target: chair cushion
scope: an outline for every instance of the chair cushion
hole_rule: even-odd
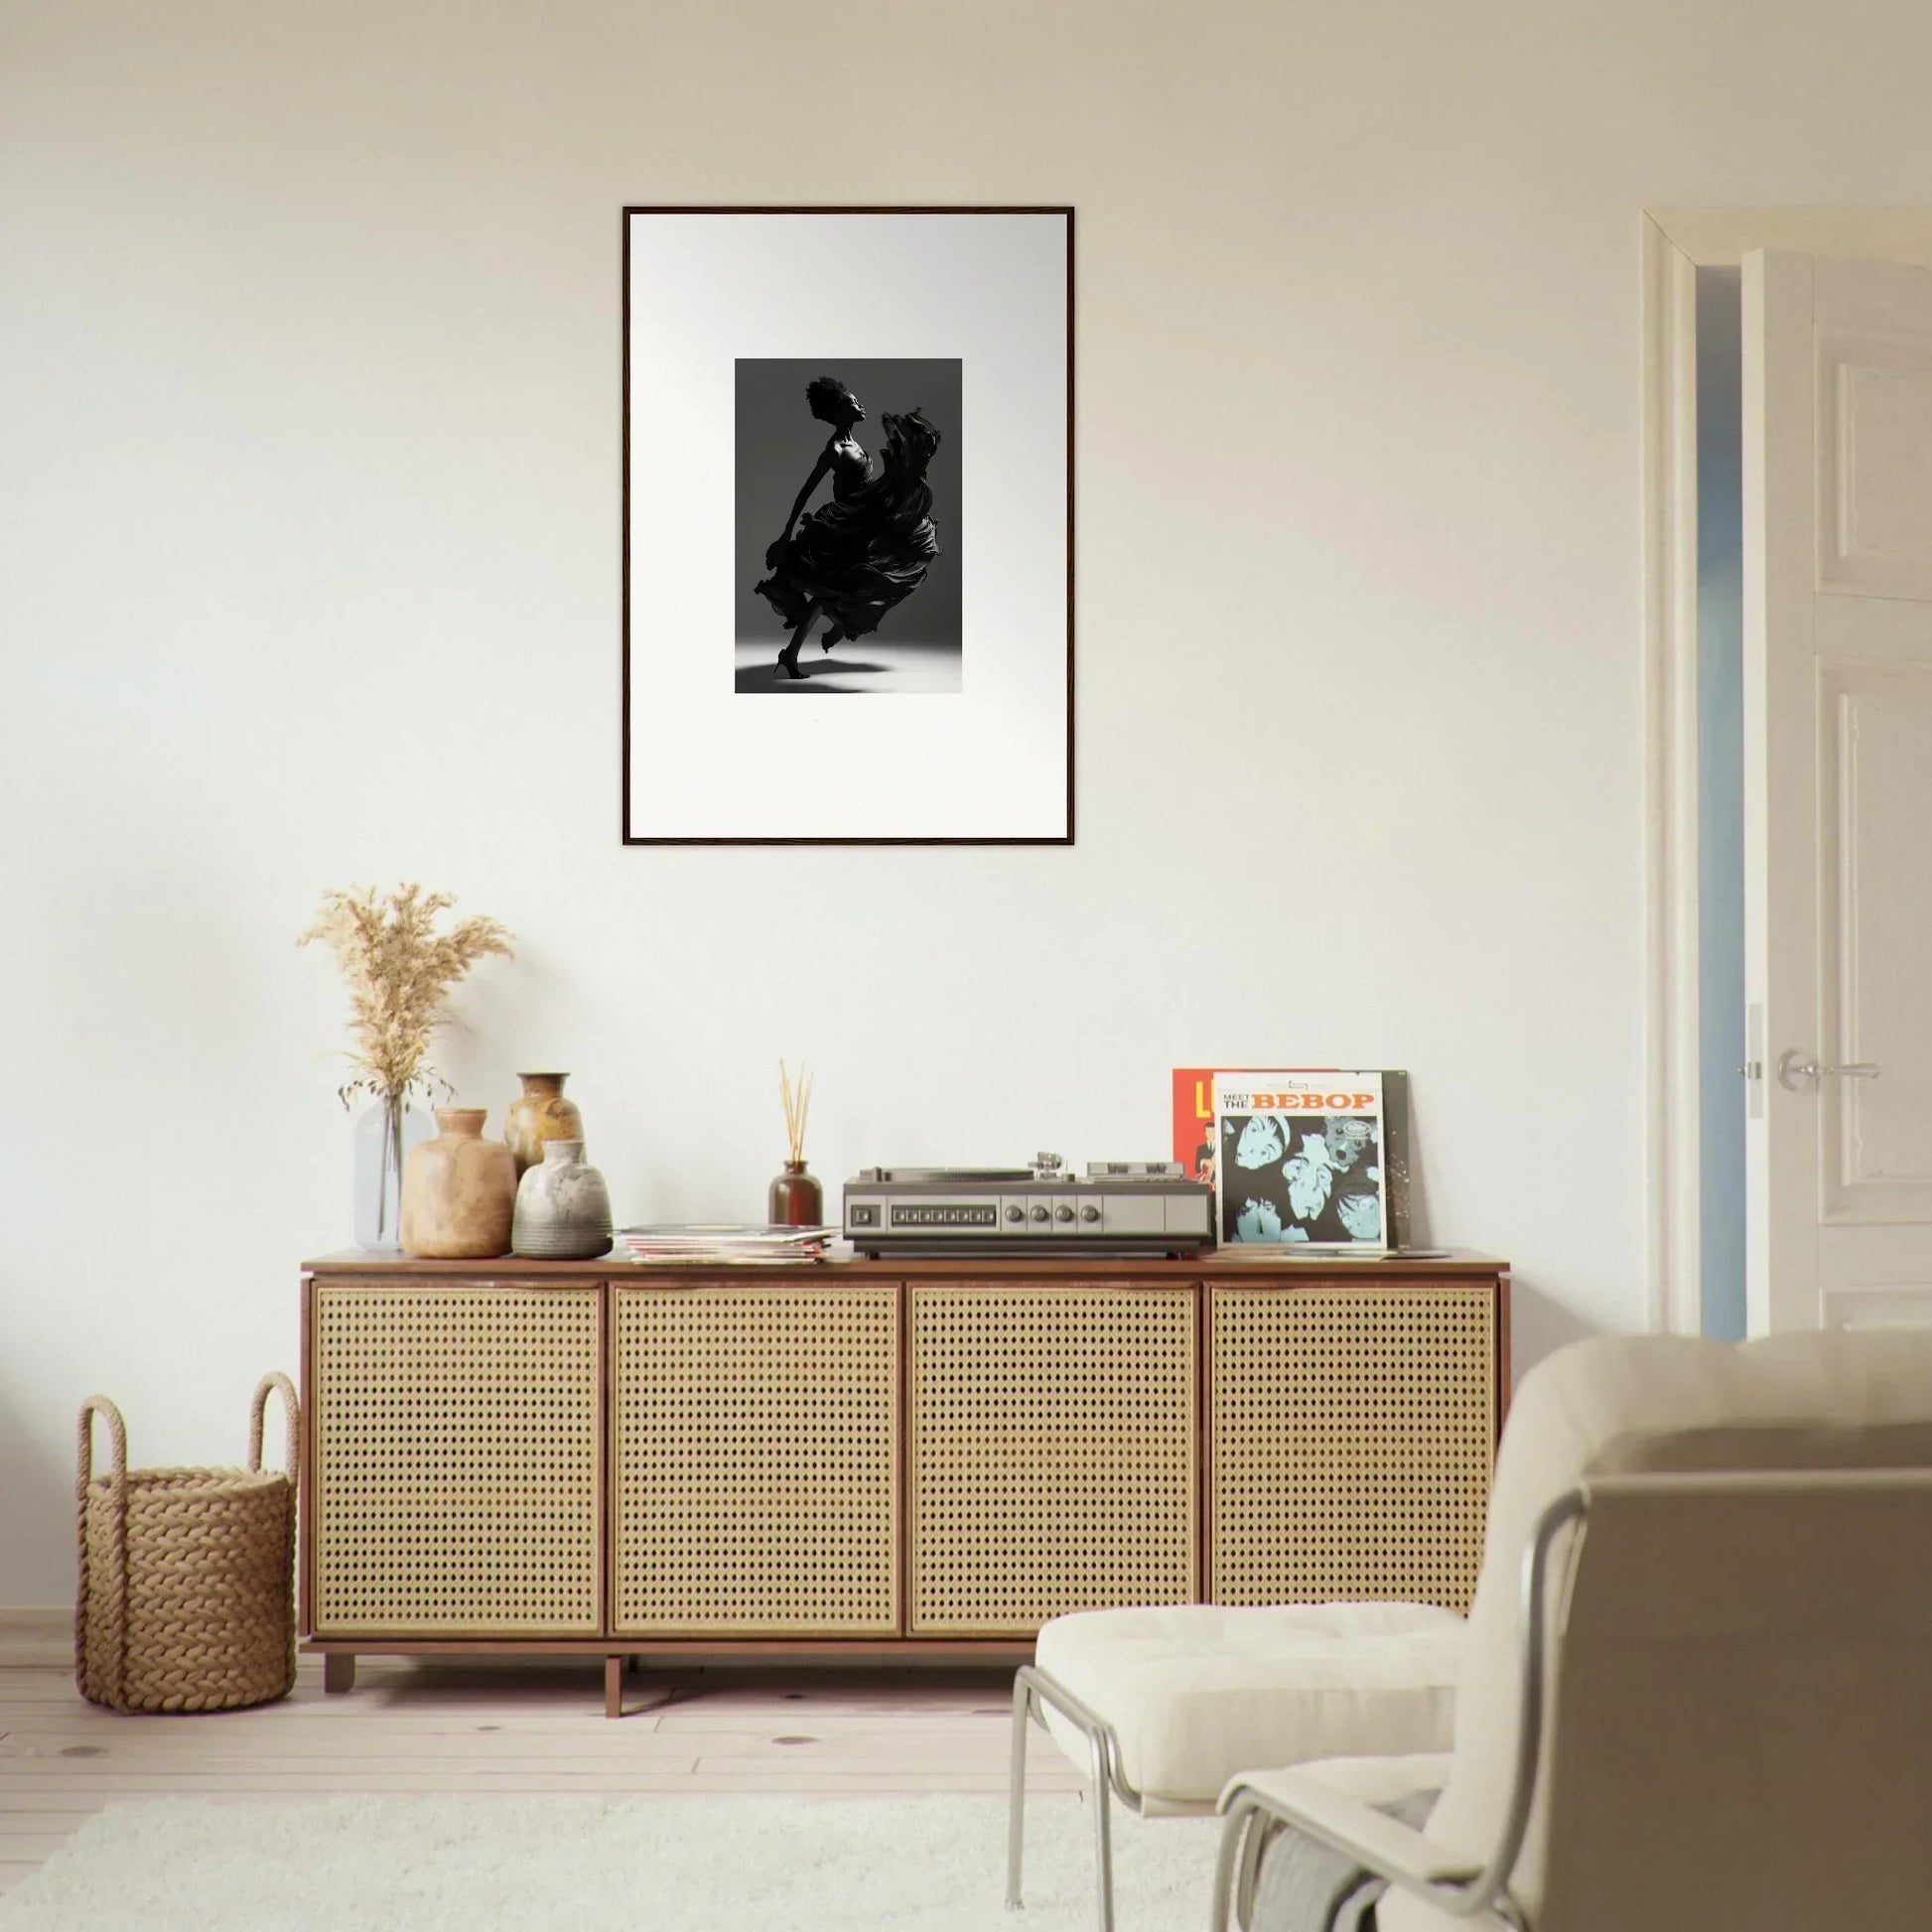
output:
[[[1453,1692],[1465,1624],[1455,1612],[1429,1604],[1347,1602],[1273,1607],[1170,1606],[1081,1612],[1049,1620],[1037,1635],[1036,1665],[1109,1722],[1118,1735],[1125,1778],[1158,1810],[1211,1810],[1227,1780],[1238,1771],[1342,1755],[1445,1751],[1450,1742]],[[1076,1727],[1049,1711],[1047,1726],[1066,1755],[1085,1768],[1088,1748]]]

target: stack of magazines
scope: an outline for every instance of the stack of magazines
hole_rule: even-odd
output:
[[[697,1264],[759,1264],[816,1261],[841,1230],[822,1226],[799,1227],[747,1224],[663,1224],[622,1229],[616,1237],[616,1252],[637,1262]]]

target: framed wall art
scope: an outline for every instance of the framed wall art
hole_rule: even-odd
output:
[[[626,843],[1071,843],[1073,838],[1073,210],[1065,207],[634,207],[623,210],[623,511],[622,834]]]

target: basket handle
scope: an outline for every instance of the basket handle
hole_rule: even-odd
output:
[[[110,1576],[100,1582],[116,1597],[118,1607],[110,1607],[109,1627],[102,1633],[102,1644],[111,1648],[110,1660],[100,1666],[108,1672],[112,1695],[104,1700],[119,1709],[124,1703],[126,1682],[126,1555],[127,1463],[125,1423],[116,1405],[102,1394],[84,1400],[78,1418],[76,1501],[77,1583],[74,1609],[74,1670],[76,1686],[90,1698],[88,1645],[91,1595],[93,1587],[87,1531],[88,1497],[92,1479],[92,1423],[97,1414],[108,1424],[113,1465],[109,1488],[112,1532]]]
[[[82,1509],[92,1476],[92,1422],[96,1415],[103,1417],[108,1425],[113,1464],[112,1475],[116,1482],[124,1481],[127,1470],[126,1430],[123,1418],[116,1405],[104,1395],[92,1395],[81,1404],[78,1420],[77,1470],[76,1495]]]
[[[261,1470],[266,1402],[271,1391],[279,1391],[283,1399],[286,1423],[286,1468],[291,1481],[299,1480],[300,1469],[300,1427],[298,1394],[289,1378],[279,1371],[270,1371],[258,1385],[252,1398],[247,1467],[252,1473]]]

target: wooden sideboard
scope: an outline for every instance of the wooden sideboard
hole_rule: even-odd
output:
[[[356,1654],[508,1651],[603,1655],[614,1716],[624,1660],[741,1653],[1026,1657],[1037,1624],[1062,1611],[1119,1604],[1399,1598],[1466,1606],[1478,1569],[1493,1451],[1509,1390],[1507,1267],[1476,1255],[1379,1263],[1243,1261],[1209,1254],[1194,1260],[908,1260],[708,1269],[604,1262],[388,1262],[348,1253],[304,1269],[300,1622],[332,1691],[351,1688]]]

